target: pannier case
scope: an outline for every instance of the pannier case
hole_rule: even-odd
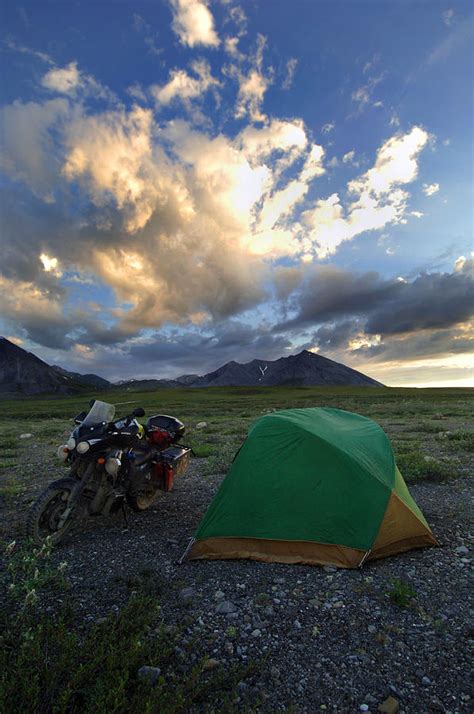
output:
[[[191,449],[185,447],[175,446],[171,446],[157,453],[154,463],[154,474],[159,484],[159,488],[165,491],[172,491],[174,477],[182,475],[186,470],[189,464]]]

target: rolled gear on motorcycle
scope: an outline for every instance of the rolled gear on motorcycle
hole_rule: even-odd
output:
[[[159,491],[172,490],[174,478],[184,473],[189,464],[191,449],[176,443],[183,437],[185,430],[184,424],[174,417],[159,415],[150,417],[144,428],[136,418],[146,415],[142,408],[135,409],[131,415],[114,421],[115,406],[101,401],[92,401],[89,413],[83,412],[74,417],[75,426],[67,442],[58,448],[57,455],[69,468],[68,476],[51,483],[29,510],[26,521],[26,534],[40,545],[48,538],[53,545],[58,544],[78,518],[91,516],[108,515],[124,509],[126,502],[134,511],[143,511],[149,508],[155,500]]]

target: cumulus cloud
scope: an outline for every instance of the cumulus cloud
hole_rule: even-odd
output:
[[[266,42],[265,38],[260,34],[257,39],[257,47],[256,51],[249,59],[249,69],[245,72],[240,66],[232,65],[227,68],[226,73],[231,77],[237,81],[239,86],[235,114],[236,118],[244,118],[248,116],[253,122],[265,122],[266,116],[262,111],[262,106],[265,94],[273,79],[273,69],[269,68],[265,73],[263,66],[263,53]]]
[[[66,336],[68,325],[63,309],[62,299],[64,295],[57,292],[52,285],[48,287],[41,287],[35,282],[9,279],[0,275],[0,313],[5,321],[16,328],[21,327],[29,338],[35,342],[54,348],[63,349],[71,345],[71,341]]]
[[[48,71],[43,77],[41,82],[44,87],[53,91],[64,94],[75,94],[81,82],[81,78],[77,66],[77,62],[72,62],[64,68],[54,68]]]
[[[73,110],[64,99],[36,106],[38,129],[31,139],[32,152],[26,152],[20,134],[9,160],[14,176],[32,182],[31,162],[41,146],[41,135],[45,138],[35,189],[44,197],[70,186],[89,203],[75,230],[64,228],[65,220],[46,237],[28,239],[35,242],[34,254],[57,258],[62,273],[93,276],[113,291],[119,306],[113,316],[125,335],[145,327],[156,327],[168,322],[183,323],[235,314],[263,301],[267,293],[263,286],[269,274],[268,258],[293,257],[309,264],[315,254],[333,253],[339,243],[365,230],[397,221],[403,213],[407,198],[399,186],[416,178],[417,156],[428,136],[423,130],[415,128],[409,134],[393,137],[380,148],[374,167],[347,185],[355,199],[344,210],[337,194],[320,201],[301,213],[313,184],[324,172],[324,148],[313,141],[301,120],[273,120],[260,127],[248,125],[234,138],[197,131],[187,121],[173,120],[158,125],[151,109],[135,106],[129,110],[119,107],[89,115],[82,106]],[[31,132],[31,108],[23,105],[9,106],[12,135],[24,121],[25,131]],[[21,280],[26,275],[23,269],[16,273]],[[62,239],[65,229],[71,238]],[[185,276],[177,282],[174,275]],[[59,129],[57,120],[64,115]]]
[[[244,55],[239,51],[238,46],[240,37],[227,37],[224,41],[224,48],[227,54],[229,54],[234,60],[240,61],[244,59]]]
[[[390,294],[398,295],[400,284],[372,274],[350,280],[334,271],[317,273],[317,290],[310,281],[312,258],[332,254],[341,242],[363,232],[401,221],[407,210],[407,185],[417,177],[418,157],[429,137],[419,126],[389,139],[378,150],[373,167],[347,183],[347,201],[335,194],[317,199],[316,187],[325,170],[325,151],[300,119],[268,119],[263,112],[264,95],[273,73],[263,65],[264,37],[259,38],[256,51],[225,70],[238,83],[237,113],[244,127],[232,137],[216,130],[197,130],[190,121],[158,119],[153,109],[135,105],[129,108],[112,101],[106,110],[87,102],[98,85],[73,62],[62,69],[52,66],[43,78],[43,87],[63,97],[27,104],[16,102],[2,110],[7,148],[2,165],[9,177],[28,186],[46,205],[36,212],[34,231],[18,202],[15,216],[9,207],[2,260],[2,314],[28,337],[52,349],[68,349],[73,344],[82,345],[76,359],[100,359],[95,350],[123,359],[129,345],[140,346],[140,332],[160,329],[157,339],[169,343],[169,325],[177,325],[189,335],[205,332],[218,362],[239,342],[248,341],[250,357],[259,349],[278,356],[288,345],[287,334],[301,325],[312,325],[314,320],[359,321],[352,337],[354,346],[379,318],[370,304],[385,305]],[[167,81],[148,90],[159,107],[193,101],[220,84],[204,60],[196,60],[188,71],[173,69]],[[276,293],[282,300],[286,334],[273,333],[267,325],[252,329],[235,323],[235,316],[267,301]],[[73,311],[66,297],[68,290],[89,291],[95,289],[107,291],[107,306],[101,310],[79,301]],[[406,302],[391,306],[399,324],[409,320],[408,292]],[[349,150],[342,161],[355,167],[355,153]],[[273,261],[281,259],[300,264],[275,268]],[[358,309],[347,317],[341,310],[347,302]],[[222,327],[224,319],[233,322],[232,330]],[[307,304],[298,291],[306,285]],[[461,261],[456,276],[466,277]]]
[[[324,257],[333,253],[342,242],[366,231],[380,229],[388,224],[401,222],[406,211],[409,194],[400,187],[414,181],[418,171],[418,157],[428,140],[428,133],[420,127],[414,127],[409,133],[396,135],[385,142],[378,151],[374,166],[359,177],[349,182],[347,191],[355,197],[344,212],[338,193],[334,193],[326,199],[318,199],[314,206],[303,213],[303,220],[309,231],[308,239],[314,245],[319,256]]]
[[[173,29],[179,38],[181,43],[190,47],[201,45],[212,47],[219,47],[220,41],[214,26],[214,19],[205,0],[170,0],[173,13]]]
[[[423,184],[423,191],[428,197],[438,192],[440,187],[438,183],[428,184],[424,183],[426,184]]]
[[[42,77],[41,82],[42,86],[52,92],[65,95],[73,98],[79,94],[89,94],[93,96],[97,99],[103,99],[113,101],[115,100],[113,93],[107,88],[103,86],[93,77],[79,70],[77,62],[73,61],[63,68],[53,67]]]
[[[305,197],[313,180],[326,172],[323,165],[324,150],[322,146],[313,144],[307,154],[299,175],[294,179],[288,182],[284,188],[272,192],[265,196],[262,208],[259,214],[252,241],[252,250],[258,253],[286,255],[301,252],[303,246],[295,238],[294,224],[285,225],[285,220],[292,216],[296,207]]]
[[[468,258],[464,256],[460,256],[455,262],[454,267],[455,272],[459,273],[463,273],[470,276],[472,278],[474,278],[474,257]]]
[[[355,160],[355,152],[356,151],[352,150],[343,155],[342,159],[342,163],[351,165],[355,167],[359,167],[359,162]]]
[[[57,182],[57,167],[59,151],[54,139],[54,132],[59,131],[70,114],[70,107],[66,99],[55,99],[42,103],[17,101],[0,109],[0,121],[2,125],[2,153],[0,157],[0,168],[10,177],[27,185],[35,195],[48,202],[54,202],[53,191]]]
[[[53,274],[57,277],[61,277],[62,273],[60,268],[58,258],[50,256],[43,252],[40,256],[40,260],[42,264],[45,271]]]
[[[308,141],[306,131],[302,120],[285,121],[274,119],[263,127],[248,126],[241,131],[237,138],[236,142],[252,163],[259,163],[270,160],[276,153],[280,156],[287,153],[293,154],[294,149],[298,153],[306,147]]]
[[[71,181],[76,179],[83,182],[96,206],[104,206],[109,203],[111,195],[118,209],[123,209],[126,215],[125,224],[128,231],[132,232],[144,226],[153,212],[155,189],[149,182],[151,168],[148,161],[151,155],[151,143],[152,115],[150,110],[135,107],[128,114],[123,110],[115,112],[107,112],[101,115],[76,118],[67,128],[65,138],[67,152],[62,172],[65,178]]]
[[[197,60],[190,65],[195,76],[189,75],[186,71],[175,69],[171,71],[169,81],[163,86],[153,85],[150,90],[158,105],[168,105],[176,99],[186,104],[191,100],[202,97],[208,90],[218,88],[221,84],[217,79],[212,76],[209,64],[203,60]]]

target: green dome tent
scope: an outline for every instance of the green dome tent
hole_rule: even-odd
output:
[[[287,563],[332,564],[342,567],[358,567],[365,561],[437,543],[423,515],[411,496],[397,467],[388,437],[376,423],[365,417],[342,410],[326,408],[281,410],[264,416],[254,423],[232,466],[199,526],[187,557],[191,559],[251,558],[256,560]]]

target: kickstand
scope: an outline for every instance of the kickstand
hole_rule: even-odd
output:
[[[123,531],[128,531],[129,527],[129,522],[128,520],[124,501],[122,501],[121,507],[122,513],[124,520],[125,525],[123,529]]]

